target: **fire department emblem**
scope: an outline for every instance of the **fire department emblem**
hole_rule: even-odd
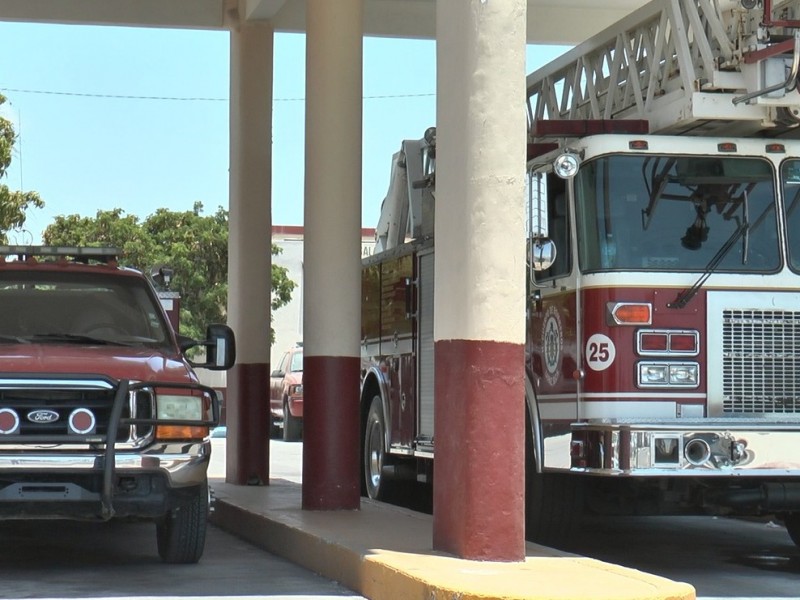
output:
[[[542,332],[542,347],[545,370],[545,377],[550,385],[555,385],[558,381],[560,377],[560,370],[561,356],[563,344],[563,331],[559,312],[556,307],[550,305],[545,312],[544,321]]]

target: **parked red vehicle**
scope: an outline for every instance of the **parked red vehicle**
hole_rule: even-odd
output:
[[[151,282],[141,272],[117,266],[117,249],[1,246],[0,255],[0,519],[62,519],[107,521],[113,518],[150,520],[155,523],[158,554],[167,563],[195,563],[203,553],[210,496],[207,475],[211,446],[208,429],[219,423],[219,403],[216,391],[200,383],[193,368],[228,369],[235,361],[234,333],[225,325],[209,325],[205,341],[193,340],[175,333]],[[189,350],[199,345],[206,349],[200,363],[192,360]]]
[[[296,441],[302,438],[303,412],[303,347],[299,344],[295,347],[291,348],[283,355],[278,368],[271,373],[270,384],[270,427],[271,437],[276,438],[282,434],[283,439],[287,441]]]

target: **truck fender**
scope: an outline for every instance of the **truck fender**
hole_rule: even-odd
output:
[[[530,427],[530,431],[525,434],[530,434],[533,442],[534,458],[536,465],[536,472],[541,473],[543,470],[543,439],[541,427],[541,423],[536,396],[530,374],[526,373],[525,384],[525,390],[526,410],[527,414],[526,425]],[[526,460],[531,459],[526,456]]]
[[[363,424],[371,403],[376,394],[380,395],[383,412],[385,427],[385,437],[384,441],[385,449],[388,450],[390,441],[390,433],[392,429],[391,416],[388,405],[389,389],[389,383],[387,375],[379,369],[377,365],[372,365],[366,372],[362,380],[360,403],[360,419]]]

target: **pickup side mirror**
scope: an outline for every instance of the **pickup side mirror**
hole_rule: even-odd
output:
[[[181,349],[184,353],[189,349],[196,346],[205,346],[206,362],[196,362],[189,360],[190,364],[194,367],[206,368],[212,370],[226,370],[231,368],[235,362],[236,357],[235,338],[233,331],[227,325],[215,324],[207,327],[206,340],[198,341],[182,337],[179,341]]]
[[[272,370],[270,377],[273,378],[282,378],[286,375],[283,371],[279,370],[274,370],[273,372]]]

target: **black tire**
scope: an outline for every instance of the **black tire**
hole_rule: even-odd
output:
[[[791,539],[796,546],[800,547],[800,513],[791,513],[783,516],[785,526]]]
[[[386,484],[382,473],[385,459],[385,451],[384,444],[386,428],[381,399],[378,394],[372,399],[363,428],[362,461],[362,494],[372,499],[384,499]]]
[[[579,475],[560,473],[537,473],[531,437],[528,432],[526,447],[525,484],[526,498],[525,509],[526,539],[543,545],[561,548],[567,546],[577,530],[582,518],[584,505],[583,483]]]
[[[188,501],[176,508],[171,510],[163,519],[156,524],[158,553],[163,562],[174,564],[193,564],[199,561],[203,553],[205,541],[209,508],[209,493],[207,481],[198,487],[197,493]]]
[[[284,417],[283,422],[283,437],[284,441],[297,441],[301,439],[302,435],[302,419],[291,415],[288,406],[288,402],[285,400],[283,404],[283,413]]]
[[[278,421],[276,421],[276,418],[270,414],[269,417],[269,435],[270,439],[280,439],[282,436],[282,431]]]

